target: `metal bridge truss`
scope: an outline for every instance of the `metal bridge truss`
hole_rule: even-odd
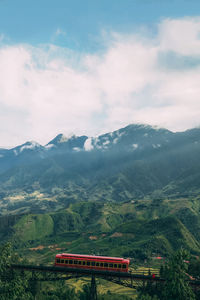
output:
[[[127,287],[136,289],[145,285],[145,283],[150,282],[153,284],[157,284],[159,282],[163,282],[166,281],[158,276],[144,275],[140,275],[132,273],[115,272],[111,271],[107,271],[84,269],[79,269],[62,267],[46,266],[20,265],[14,265],[10,265],[12,269],[24,271],[32,271],[32,279],[30,280],[37,281],[51,281],[64,280],[66,281],[72,279],[77,279],[83,277],[91,277],[91,299],[97,300],[97,291],[96,282],[95,278],[100,278],[111,282],[117,284]],[[200,281],[193,281],[189,281],[191,286],[196,289],[200,288]]]

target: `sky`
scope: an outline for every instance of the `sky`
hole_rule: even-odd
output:
[[[183,131],[200,125],[200,0],[57,0],[0,0],[0,147],[13,147],[32,140],[44,145],[61,132],[69,137],[71,134],[93,136],[116,130],[129,124],[136,123],[155,125],[174,131]]]

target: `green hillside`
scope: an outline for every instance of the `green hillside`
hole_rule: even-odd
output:
[[[156,255],[167,256],[173,251],[183,247],[187,249],[192,253],[199,254],[200,238],[197,230],[199,227],[199,209],[196,199],[153,200],[145,199],[147,200],[134,201],[120,204],[114,203],[84,202],[72,204],[67,208],[57,212],[40,214],[26,214],[13,218],[13,216],[7,216],[7,226],[5,226],[5,217],[0,218],[2,241],[10,240],[14,243],[16,250],[32,260],[39,260],[45,263],[52,263],[56,253],[61,252],[67,252],[119,256],[130,257],[141,262],[145,259],[149,259]],[[184,209],[188,211],[188,214],[183,214]],[[197,220],[193,222],[195,215]]]

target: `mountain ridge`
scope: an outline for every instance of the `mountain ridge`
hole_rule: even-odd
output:
[[[4,152],[0,152],[0,163],[1,167],[0,174],[0,207],[6,211],[13,211],[24,208],[42,210],[56,209],[69,203],[79,201],[114,201],[121,202],[148,197],[152,198],[159,197],[178,197],[182,194],[193,195],[198,195],[200,178],[200,128],[196,128],[182,132],[174,133],[166,129],[144,125],[132,124],[120,129],[92,138],[85,136],[78,137],[74,135],[68,138],[61,134],[58,135],[46,145],[42,146],[36,142],[28,142]]]

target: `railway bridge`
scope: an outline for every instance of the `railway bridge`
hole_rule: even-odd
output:
[[[89,269],[83,269],[53,266],[33,265],[29,265],[13,264],[9,267],[16,270],[27,271],[32,271],[32,280],[43,281],[47,281],[68,280],[74,278],[87,277],[91,277],[91,300],[97,300],[97,291],[96,282],[95,278],[101,278],[111,282],[131,288],[137,288],[145,284],[145,282],[151,282],[153,283],[164,282],[166,281],[157,274],[151,274],[147,275],[141,274],[136,274],[133,272],[120,272],[108,271]],[[188,280],[190,285],[195,289],[200,288],[200,281],[194,280]]]

